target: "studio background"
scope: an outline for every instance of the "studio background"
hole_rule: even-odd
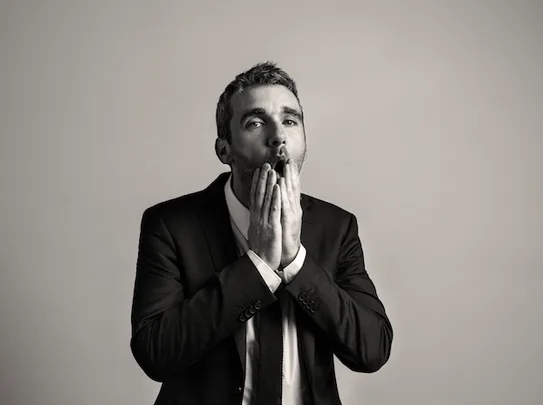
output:
[[[1,176],[0,251],[0,403],[8,405],[147,405],[153,403],[159,388],[137,366],[129,350],[130,315],[141,214],[149,205],[206,187],[225,167],[214,155],[216,101],[233,76],[261,61],[274,60],[296,79],[306,116],[308,153],[302,176],[302,191],[341,206],[357,215],[368,271],[389,314],[395,333],[391,359],[376,375],[354,374],[337,362],[340,393],[344,405],[537,405],[542,403],[543,235],[543,3],[535,1],[237,1],[5,1],[0,2],[0,170]]]

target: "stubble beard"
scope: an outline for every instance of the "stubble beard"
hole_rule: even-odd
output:
[[[232,165],[233,181],[234,190],[238,198],[245,205],[249,208],[250,198],[250,193],[252,184],[253,174],[257,168],[262,167],[252,162],[248,161],[240,157],[236,157]]]

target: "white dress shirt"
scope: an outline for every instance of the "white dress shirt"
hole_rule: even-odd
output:
[[[282,282],[286,284],[295,277],[304,263],[306,251],[302,244],[295,259],[282,271],[271,269],[256,253],[249,249],[248,240],[248,232],[250,221],[250,212],[237,198],[231,188],[231,175],[224,187],[227,206],[229,211],[232,228],[236,239],[238,250],[241,255],[247,253],[271,291],[274,292]],[[302,391],[300,375],[300,362],[298,350],[298,343],[294,309],[291,302],[281,300],[283,339],[282,404],[295,405],[302,405]],[[253,317],[246,322],[246,370],[242,405],[250,405],[253,393],[253,368],[256,362],[255,343],[256,334]],[[244,333],[242,329],[237,333]]]

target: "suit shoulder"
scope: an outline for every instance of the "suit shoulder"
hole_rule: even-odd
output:
[[[334,220],[349,220],[354,214],[347,210],[339,206],[334,203],[312,196],[313,195],[302,194],[303,198],[307,199],[307,204],[320,215],[330,218]]]
[[[179,196],[153,204],[145,209],[143,213],[144,216],[149,215],[157,215],[163,218],[171,217],[173,215],[192,214],[201,203],[202,199],[203,190]]]
[[[188,218],[194,214],[209,198],[215,198],[223,193],[224,185],[230,175],[230,172],[223,172],[214,181],[205,188],[194,192],[182,195],[163,201],[157,203],[145,209],[142,215],[157,215],[163,218],[167,217],[184,218]]]

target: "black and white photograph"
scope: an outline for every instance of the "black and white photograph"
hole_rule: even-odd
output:
[[[0,2],[0,405],[543,405],[543,123],[543,2],[474,0],[352,1],[250,1],[4,0]]]

